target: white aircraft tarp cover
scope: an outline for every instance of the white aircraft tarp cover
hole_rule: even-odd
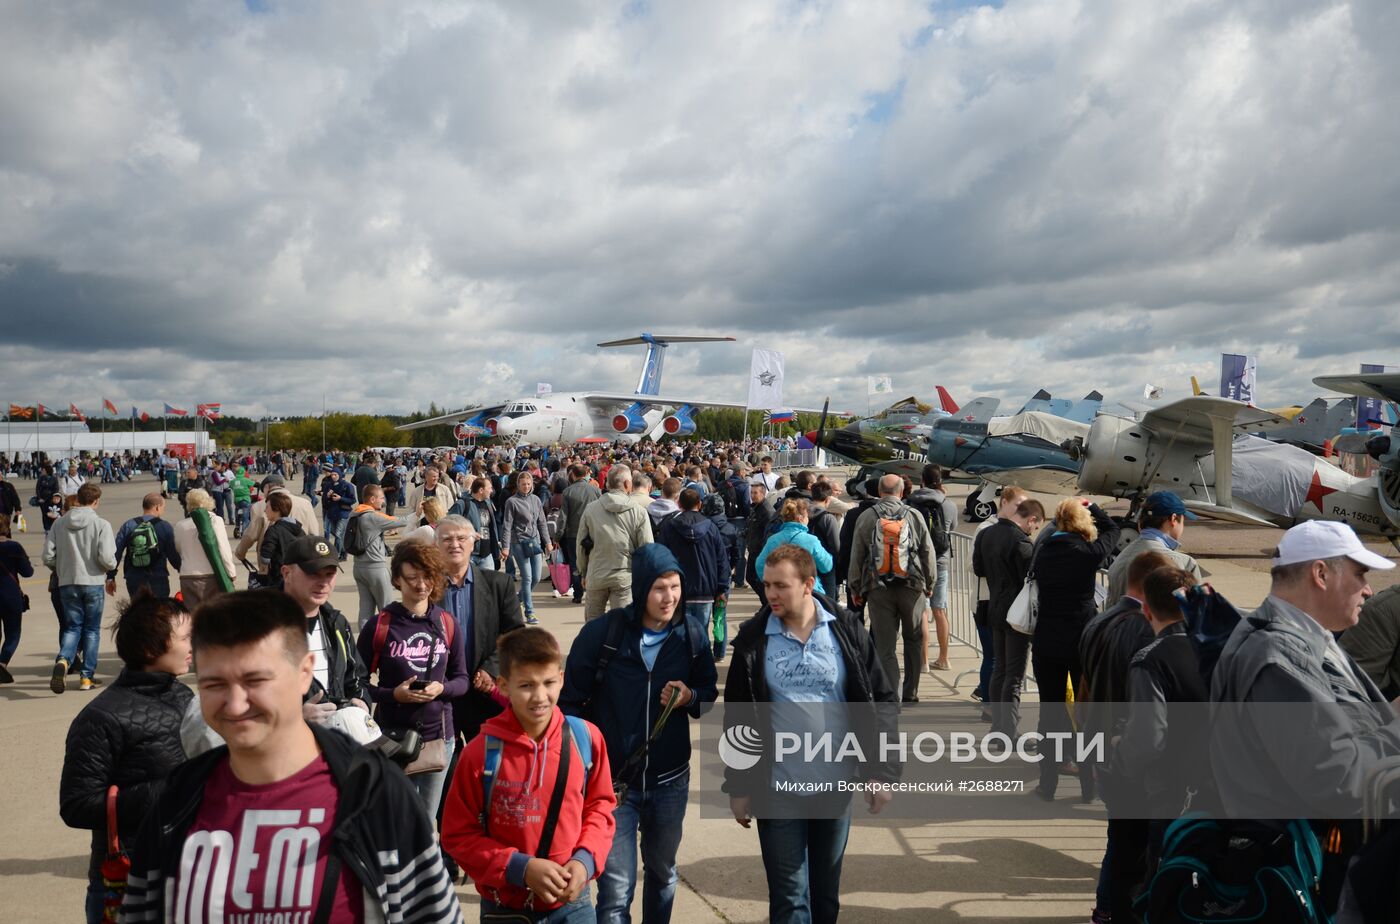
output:
[[[1026,411],[1009,417],[993,418],[988,424],[988,436],[1004,436],[1022,434],[1042,439],[1055,444],[1077,437],[1087,439],[1090,426],[1044,412]]]
[[[1301,509],[1310,486],[1316,457],[1304,449],[1248,435],[1237,437],[1233,444],[1232,467],[1233,497],[1279,516],[1293,516]]]

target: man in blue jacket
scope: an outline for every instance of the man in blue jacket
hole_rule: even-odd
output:
[[[163,598],[170,596],[169,568],[173,567],[178,572],[182,560],[175,546],[173,526],[162,519],[166,501],[159,492],[151,492],[143,497],[143,514],[126,521],[118,530],[115,540],[115,556],[118,563],[125,565],[125,582],[128,596],[134,599],[141,588],[147,588],[154,597]],[[115,595],[117,570],[112,568],[107,574],[107,591],[109,595]],[[136,532],[148,522],[151,528]],[[151,543],[152,533],[156,543]]]
[[[606,743],[616,786],[626,787],[614,812],[617,825],[613,846],[598,882],[597,917],[600,922],[626,921],[637,879],[637,840],[640,832],[644,880],[642,904],[644,922],[664,924],[670,920],[677,883],[676,859],[688,795],[691,730],[685,716],[699,718],[703,705],[717,700],[717,674],[708,640],[708,624],[687,614],[680,604],[687,595],[688,573],[666,547],[651,542],[638,548],[632,555],[633,604],[613,609],[583,627],[568,655],[559,706],[566,713],[586,717],[599,727]],[[675,712],[648,743],[652,730],[673,698]]]
[[[662,521],[655,539],[673,553],[686,577],[685,612],[709,626],[715,602],[728,597],[731,575],[729,550],[719,528],[700,511],[702,500],[700,492],[689,487],[679,494],[680,513]]]
[[[321,493],[325,518],[324,525],[324,537],[334,541],[338,551],[340,561],[345,561],[347,557],[344,543],[346,528],[350,514],[358,499],[354,485],[349,481],[342,478],[339,470],[331,468],[322,484]]]

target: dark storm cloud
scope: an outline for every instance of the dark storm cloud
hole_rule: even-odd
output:
[[[1400,343],[1400,185],[1392,166],[1400,141],[1400,13],[1384,0],[1254,0],[1231,4],[1164,5],[1030,0],[987,6],[889,1],[864,3],[689,5],[459,3],[127,6],[30,4],[9,12],[0,51],[0,315],[11,320],[9,346],[66,359],[37,364],[12,351],[0,370],[0,389],[195,393],[216,388],[227,407],[312,409],[326,390],[340,406],[393,410],[482,399],[548,381],[558,390],[631,388],[641,349],[598,351],[594,343],[639,332],[736,334],[741,344],[672,347],[665,387],[716,399],[743,395],[751,344],[785,350],[791,403],[864,405],[866,375],[890,374],[901,394],[946,385],[962,399],[989,392],[1016,403],[1041,386],[1077,398],[1092,387],[1128,399],[1148,380],[1181,389],[1190,373],[1212,381],[1220,350],[1258,353],[1262,387],[1304,400],[1312,376],[1386,358]]]

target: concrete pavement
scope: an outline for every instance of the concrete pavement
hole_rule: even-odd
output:
[[[1025,822],[888,823],[868,818],[858,806],[843,873],[843,920],[885,924],[963,922],[995,924],[1030,921],[1064,924],[1088,921],[1104,839],[1103,806],[1073,804],[1065,787],[1049,818],[1037,811]],[[74,716],[93,695],[72,690],[60,696],[48,691],[47,680],[57,645],[57,622],[46,593],[47,571],[39,562],[43,534],[35,516],[29,533],[17,536],[35,561],[36,576],[24,583],[34,605],[26,617],[20,651],[10,666],[17,683],[0,687],[0,814],[0,919],[17,924],[81,919],[89,833],[66,828],[58,817],[57,794],[66,731]],[[702,818],[692,801],[680,853],[681,880],[674,919],[678,922],[759,922],[767,919],[765,887],[756,831],[742,829],[731,820]],[[1267,590],[1267,571],[1253,562],[1254,546],[1271,546],[1276,538],[1255,529],[1229,538],[1249,546],[1240,561],[1226,556],[1206,562],[1216,586],[1242,606],[1253,606]],[[949,684],[962,671],[976,669],[976,659],[968,648],[952,646],[953,672],[922,676],[920,695],[922,702],[967,701],[968,683],[956,693]],[[567,649],[582,624],[582,607],[551,598],[546,586],[536,598],[539,617]],[[143,476],[133,483],[105,486],[100,514],[116,525],[139,512],[141,495],[155,487],[155,480]],[[341,577],[332,602],[344,612],[354,614],[357,596],[348,567]],[[105,631],[98,677],[111,681],[119,667]],[[746,591],[731,604],[731,631],[757,604]],[[467,920],[476,919],[476,896],[469,886],[461,889]],[[1210,527],[1194,526],[1188,545],[1209,546]],[[20,482],[20,497],[28,498],[30,484]],[[178,519],[179,507],[173,503],[169,519]],[[116,614],[108,600],[108,623]],[[721,689],[727,665],[720,665]]]

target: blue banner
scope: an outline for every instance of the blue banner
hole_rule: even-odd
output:
[[[1257,363],[1256,357],[1242,354],[1222,354],[1219,396],[1252,404],[1254,400],[1254,394]]]
[[[1366,397],[1358,397],[1356,407],[1357,411],[1356,426],[1359,429],[1373,426],[1381,420],[1382,404],[1381,399]],[[1361,374],[1376,374],[1385,372],[1385,365],[1369,364],[1361,364],[1360,369]]]

